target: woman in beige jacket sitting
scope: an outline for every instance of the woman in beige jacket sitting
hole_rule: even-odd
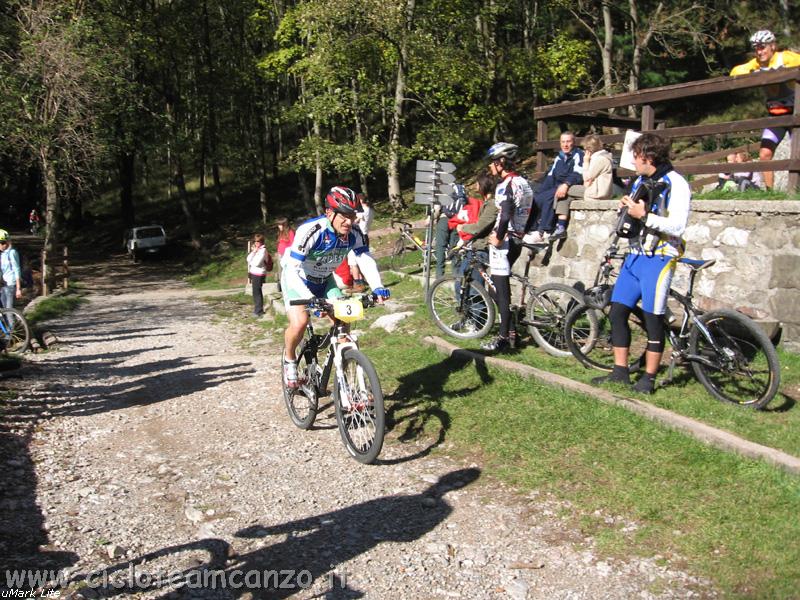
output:
[[[563,234],[559,236],[551,235],[552,239],[566,238],[566,229],[569,219],[569,206],[573,200],[596,200],[609,199],[613,196],[612,187],[613,183],[612,164],[612,158],[611,153],[604,149],[598,136],[592,134],[583,138],[582,146],[585,151],[583,163],[583,185],[575,185],[568,188],[567,197],[557,204],[557,209],[559,224],[563,224]],[[557,227],[557,231],[562,229]]]
[[[582,146],[585,150],[584,166],[585,165],[583,176],[584,180],[584,186],[576,186],[572,188],[577,192],[579,187],[584,187],[582,199],[587,200],[597,200],[610,199],[612,195],[612,158],[611,153],[604,149],[600,140],[596,135],[589,135],[584,138]]]

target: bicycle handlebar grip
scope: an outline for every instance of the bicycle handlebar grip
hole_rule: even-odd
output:
[[[302,305],[304,306],[313,303],[316,299],[317,298],[312,298],[310,299],[297,299],[291,300],[290,299],[289,304],[293,306]]]

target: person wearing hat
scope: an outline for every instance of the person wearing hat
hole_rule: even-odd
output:
[[[450,219],[457,215],[468,203],[468,199],[465,187],[461,184],[453,183],[450,195],[451,202],[445,206],[441,206],[441,215],[436,225],[434,237],[434,254],[436,265],[436,277],[438,278],[444,275],[446,257],[448,249],[454,245],[458,239],[458,235],[455,229],[455,225],[450,223]]]
[[[6,230],[0,228],[0,272],[2,275],[2,286],[0,286],[0,302],[3,308],[13,308],[15,298],[21,298],[21,273],[19,253],[11,246],[9,234]]]
[[[776,38],[770,30],[761,30],[750,36],[750,41],[756,57],[745,63],[734,67],[730,72],[730,76],[738,76],[755,72],[800,66],[800,54],[789,50],[777,51]],[[766,86],[766,107],[770,115],[779,116],[792,114],[794,109],[794,91],[792,82],[783,83]],[[772,127],[763,130],[759,154],[759,160],[764,161],[772,160],[776,148],[788,132],[787,127]],[[772,188],[774,180],[774,171],[764,171],[764,181],[768,189]]]

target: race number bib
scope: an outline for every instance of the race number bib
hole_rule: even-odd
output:
[[[489,247],[489,260],[491,275],[506,276],[510,275],[510,267],[508,259],[509,243],[505,239],[500,249],[490,244]]]
[[[334,311],[334,317],[337,319],[347,323],[358,321],[364,318],[364,310],[363,305],[360,300],[354,299],[349,299],[347,300],[337,300],[333,301]]]

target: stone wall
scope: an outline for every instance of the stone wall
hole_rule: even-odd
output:
[[[697,278],[695,288],[696,303],[706,309],[719,305],[732,307],[760,320],[768,331],[779,322],[783,347],[800,352],[800,201],[728,201],[700,200],[693,202],[687,234],[687,257],[717,260],[716,264],[702,272]],[[582,281],[587,287],[591,285],[600,259],[609,242],[618,201],[574,202],[568,239],[534,259],[529,275],[536,284],[558,280],[573,285]],[[684,290],[687,283],[686,268],[679,265],[673,284],[678,290]],[[514,265],[517,272],[524,267],[526,254]]]

